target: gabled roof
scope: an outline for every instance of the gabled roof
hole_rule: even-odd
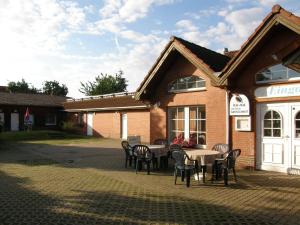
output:
[[[218,78],[213,74],[216,72],[220,72],[224,68],[226,64],[230,59],[229,57],[205,48],[177,37],[173,36],[170,41],[160,55],[150,70],[147,75],[138,88],[136,94],[136,99],[140,99],[140,97],[146,89],[153,78],[156,76],[163,65],[174,51],[175,50],[178,52],[189,61],[197,68],[204,72],[207,76],[211,79],[212,83],[218,83]]]
[[[134,99],[134,94],[135,93],[121,96],[117,96],[113,95],[96,98],[87,99],[87,98],[83,99],[69,100],[68,101],[64,103],[64,110],[68,112],[92,111],[107,111],[111,110],[138,109],[144,109],[148,108],[148,104],[138,100]]]
[[[16,93],[12,93],[0,92],[0,105],[11,105],[30,106],[34,106],[55,107],[62,107],[64,101],[65,102],[67,98],[68,97],[57,96],[53,95],[35,94]]]
[[[258,26],[254,32],[242,46],[240,50],[236,54],[229,62],[223,70],[219,77],[220,77],[219,84],[221,86],[227,85],[227,78],[237,69],[238,65],[246,59],[255,47],[269,32],[275,25],[281,24],[288,28],[296,33],[300,34],[300,18],[294,15],[290,12],[285,10],[279,5],[274,5],[271,12],[267,15],[260,25]]]

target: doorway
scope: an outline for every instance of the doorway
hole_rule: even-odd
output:
[[[19,131],[19,113],[11,113],[11,131]]]
[[[93,136],[93,113],[87,113],[87,136]]]
[[[257,104],[257,117],[256,124],[257,130],[256,134],[257,142],[257,167],[264,170],[293,173],[299,173],[300,169],[300,103],[285,103],[277,104],[274,103],[270,104]]]
[[[122,113],[121,116],[121,137],[122,139],[127,140],[128,133],[127,132],[127,128],[128,130],[127,125],[127,115],[126,113]]]

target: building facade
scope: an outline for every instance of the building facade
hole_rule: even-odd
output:
[[[122,96],[111,96],[110,100],[97,99],[89,100],[75,100],[64,105],[67,111],[75,113],[82,112],[87,125],[83,129],[87,134],[116,138],[126,138],[126,135],[141,135],[144,142],[152,142],[158,138],[164,138],[171,142],[175,141],[200,148],[211,149],[215,143],[227,143],[233,148],[240,148],[242,151],[239,163],[242,166],[274,171],[294,173],[299,173],[300,169],[300,37],[300,18],[285,10],[276,4],[272,10],[238,51],[226,52],[221,54],[189,42],[177,37],[173,37],[162,52],[134,94],[135,99]]]
[[[66,100],[66,97],[65,97],[37,94],[10,93],[7,92],[0,92],[0,121],[1,131],[18,131],[27,129],[28,125],[30,126],[30,129],[60,129],[61,123],[64,119],[65,113],[63,110],[63,104]],[[29,113],[28,123],[24,120],[27,109]]]

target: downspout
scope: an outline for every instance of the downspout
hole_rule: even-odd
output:
[[[226,89],[225,91],[226,91],[225,99],[226,109],[226,144],[230,145],[229,144],[229,138],[230,140],[229,134],[230,130],[229,121],[230,116],[229,115],[229,92],[231,92]]]

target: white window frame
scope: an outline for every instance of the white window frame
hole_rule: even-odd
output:
[[[262,70],[257,73],[256,73],[255,77],[255,81],[257,84],[272,83],[278,83],[288,81],[293,81],[300,80],[300,77],[293,77],[289,78],[288,75],[290,70],[293,70],[281,64],[277,64],[266,68]],[[257,79],[257,75],[263,71],[268,68],[270,68],[277,65],[281,65],[286,69],[285,71],[287,78],[281,79],[274,79],[258,81]],[[296,71],[295,71],[295,72],[299,73]]]
[[[52,126],[57,125],[57,118],[55,113],[50,113],[46,115],[45,124],[47,126]],[[54,123],[49,123],[48,124],[47,119],[49,115],[53,115],[54,117]]]
[[[238,131],[251,131],[251,116],[237,116],[239,117],[235,117],[235,130]],[[244,121],[246,122],[246,126],[242,127],[244,126],[239,127],[238,125],[239,121]]]
[[[267,110],[265,114],[264,113],[262,120],[263,118],[262,131],[262,136],[265,138],[282,138],[283,136],[283,118],[280,112],[276,110],[270,109],[271,110]],[[270,128],[266,127],[265,126],[265,115],[269,112],[270,112],[273,111],[279,114],[280,118],[281,119],[273,119],[273,117],[270,119],[266,119],[270,121],[271,121],[271,126]],[[275,128],[273,126],[273,121],[275,120],[280,120],[280,128]],[[270,129],[271,131],[272,136],[265,136],[264,131],[266,129]],[[272,135],[274,134],[273,131],[274,129],[276,130],[280,130],[280,136],[277,136],[279,137]]]
[[[188,77],[192,77],[194,75],[190,76],[179,78],[169,84],[168,87],[168,92],[171,93],[179,93],[186,92],[201,91],[206,90],[206,80],[200,77],[194,76],[200,79],[198,80],[196,80],[195,83],[201,83],[199,82],[204,83],[204,87],[189,88],[179,89],[172,90],[170,89],[173,85],[177,85],[174,83],[178,83],[178,81],[179,79],[183,79]],[[192,83],[190,82],[185,82],[186,87],[189,84],[187,83]]]
[[[178,130],[171,130],[172,125],[171,124],[172,120],[174,120],[175,119],[171,119],[171,110],[174,109],[178,110],[178,108],[184,108],[184,139],[187,140],[190,138],[190,108],[193,108],[204,107],[204,108],[206,112],[206,108],[205,105],[193,105],[189,106],[178,106],[170,107],[168,110],[168,138],[169,142],[173,141],[169,138],[171,138],[171,133]],[[205,145],[197,144],[197,147],[206,149],[206,143]],[[205,133],[205,139],[206,137],[205,143],[207,139],[207,132],[205,128],[205,130],[205,132],[202,131],[201,133]],[[198,131],[198,124],[197,126],[197,133],[201,131]],[[196,121],[200,120],[204,120],[200,118]],[[206,123],[206,117],[205,115],[205,122]],[[206,127],[206,124],[205,124],[205,127]]]

